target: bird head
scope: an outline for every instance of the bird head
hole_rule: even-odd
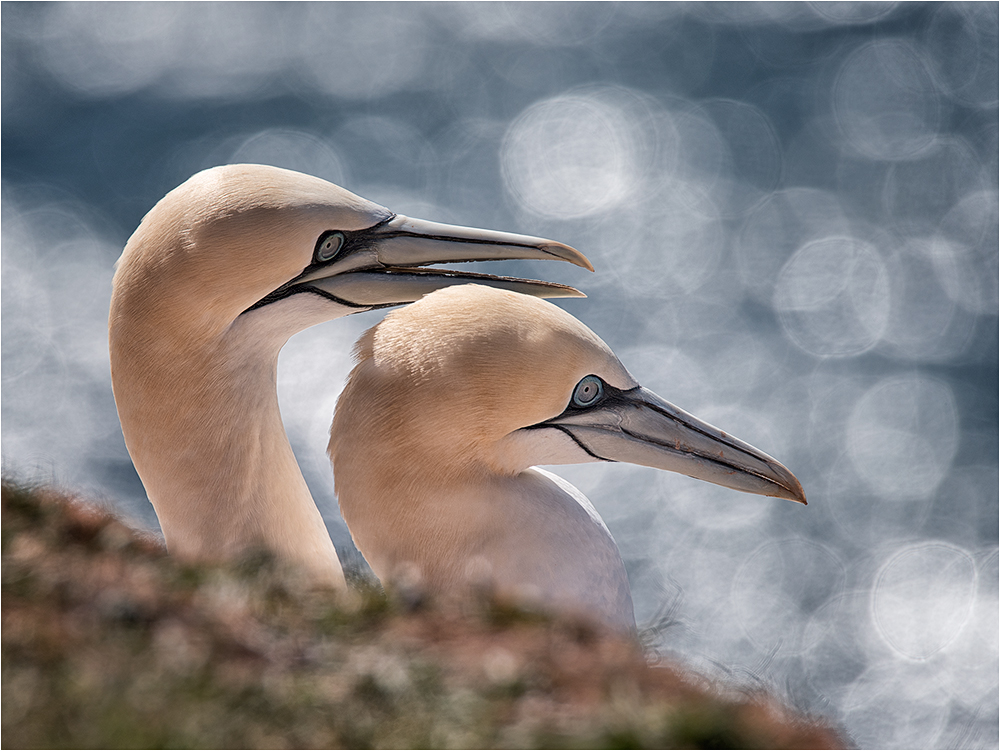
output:
[[[285,338],[310,325],[355,312],[410,302],[434,289],[473,280],[543,296],[582,296],[565,285],[421,268],[434,263],[525,258],[565,260],[592,270],[586,258],[567,245],[539,238],[434,223],[404,217],[324,180],[292,171],[261,165],[231,165],[203,170],[169,193],[148,213],[126,246],[116,271],[112,321],[145,322],[184,337],[213,336],[241,317],[271,313]]]
[[[436,292],[388,317],[361,338],[356,351],[358,362],[339,401],[331,434],[330,449],[336,476],[339,456],[361,450],[370,462],[384,466],[398,465],[398,457],[381,463],[377,457],[382,446],[410,457],[414,465],[447,473],[460,464],[513,475],[535,464],[566,464],[599,461],[626,462],[673,471],[742,491],[806,502],[800,483],[789,470],[768,455],[687,413],[640,386],[605,343],[573,316],[545,301],[502,290],[468,285]]]

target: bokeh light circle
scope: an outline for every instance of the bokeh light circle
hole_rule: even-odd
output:
[[[432,53],[424,17],[419,14],[409,16],[392,12],[370,13],[364,6],[351,3],[308,4],[296,30],[295,49],[309,51],[300,55],[298,63],[301,70],[317,89],[329,95],[348,98],[371,98],[418,87],[426,78],[424,74]]]
[[[896,653],[913,660],[926,660],[955,640],[970,616],[976,591],[976,572],[973,560],[964,550],[941,543],[923,543],[905,549],[893,556],[880,571],[873,591],[872,612],[879,634]]]
[[[842,704],[842,720],[858,748],[915,749],[945,747],[939,737],[945,728],[950,709],[948,692],[937,681],[932,667],[922,663],[900,664],[900,660],[886,660],[872,665],[853,683]],[[892,723],[886,723],[886,717],[893,717]]]
[[[997,3],[943,3],[923,33],[923,41],[930,53],[937,82],[949,95],[966,104],[979,107],[997,106],[998,96],[998,8]]]
[[[899,4],[895,2],[881,2],[872,0],[872,2],[839,2],[835,1],[823,2],[809,2],[808,4],[817,15],[832,23],[838,24],[853,25],[870,23],[883,17],[892,11]]]
[[[933,497],[899,497],[884,495],[861,475],[847,450],[829,464],[822,500],[825,512],[832,516],[840,530],[841,536],[849,545],[864,549],[885,544],[890,541],[909,540],[919,535],[931,510]]]
[[[805,631],[807,620],[830,600],[840,595],[845,581],[845,569],[835,552],[818,543],[803,538],[770,541],[757,549],[742,563],[733,582],[732,596],[737,617],[747,635],[762,652],[796,655],[810,648],[823,634],[817,630]],[[796,625],[789,628],[789,621]]]
[[[966,141],[952,137],[938,139],[932,147],[915,159],[893,163],[887,171],[882,194],[886,214],[893,219],[900,232],[919,234],[934,231],[956,203],[967,195],[987,189],[989,178],[979,156]]]
[[[982,703],[984,708],[996,702],[1000,661],[997,656],[1000,649],[1000,599],[998,595],[998,551],[995,545],[990,547],[975,554],[977,589],[969,618],[954,640],[942,649],[941,659],[947,661],[948,670],[945,678],[950,691],[968,706],[980,709],[976,705]],[[994,474],[993,488],[997,487]]]
[[[501,151],[502,169],[505,185],[519,205],[534,213],[548,218],[569,219],[604,213],[616,208],[630,198],[644,170],[641,162],[640,137],[621,109],[598,93],[580,92],[543,101],[531,106],[514,121],[505,136]]]
[[[872,347],[881,337],[890,313],[889,280],[884,263],[872,245],[850,237],[831,237],[809,243],[798,250],[781,271],[774,291],[773,304],[786,334],[803,350],[819,356],[845,356],[858,354]]]
[[[813,241],[832,236],[847,236],[851,227],[836,196],[830,192],[809,188],[793,188],[774,193],[747,218],[736,247],[736,258],[744,288],[760,301],[770,303],[781,268],[796,250]]]
[[[252,98],[273,87],[275,74],[284,69],[290,58],[308,53],[307,48],[293,44],[286,34],[280,32],[285,30],[288,10],[270,3],[247,4],[236,14],[224,4],[198,3],[185,10],[171,37],[167,35],[157,40],[158,45],[166,47],[172,44],[175,50],[168,62],[168,74],[163,81],[163,90],[169,97],[228,100]]]
[[[879,348],[891,353],[895,358],[929,362],[946,362],[962,355],[970,343],[974,324],[972,318],[949,291],[949,283],[956,277],[948,275],[958,267],[947,262],[957,256],[949,253],[951,247],[934,238],[912,238],[892,249],[886,258],[891,288],[892,307]]]
[[[230,158],[230,163],[265,164],[301,172],[325,179],[336,184],[343,185],[346,181],[346,171],[340,158],[330,145],[311,133],[290,129],[268,129],[249,137],[235,150]]]
[[[51,6],[45,21],[41,50],[44,62],[50,72],[60,83],[89,97],[115,96],[139,90],[161,79],[167,72],[176,56],[176,31],[179,25],[180,7],[169,3],[145,4],[96,3],[90,4],[61,3]]]
[[[998,195],[994,189],[970,193],[957,202],[942,220],[931,247],[940,282],[949,295],[966,310],[980,315],[995,315],[997,311],[999,270],[998,272]]]
[[[614,271],[631,294],[647,299],[692,292],[708,282],[716,271],[723,258],[724,235],[718,210],[708,195],[700,194],[693,190],[684,195],[671,186],[663,186],[643,198],[642,202],[630,202],[617,211],[603,217],[588,236],[589,241],[615,260]]]
[[[779,141],[773,124],[758,108],[744,102],[726,99],[719,99],[701,103],[700,108],[714,123],[726,147],[724,169],[715,188],[718,202],[726,215],[741,215],[757,206],[777,188],[783,172],[783,159]]]
[[[48,288],[45,282],[46,265],[32,235],[31,225],[44,224],[51,219],[22,209],[11,195],[4,195],[2,206],[2,241],[0,245],[3,269],[0,299],[2,330],[0,349],[2,353],[2,383],[8,389],[21,379],[33,377],[53,345],[53,312]]]
[[[463,35],[480,39],[509,41],[513,39],[531,42],[541,46],[565,46],[589,43],[609,24],[616,7],[601,3],[584,4],[498,2],[494,3],[456,3],[453,8],[449,8],[448,22],[455,25]]]
[[[866,483],[876,494],[892,500],[920,499],[932,496],[950,469],[958,446],[958,420],[957,409],[951,388],[937,380],[921,374],[883,379],[862,396],[854,406],[847,424],[846,447],[854,466]]]
[[[896,40],[882,40],[862,47],[847,59],[840,70],[834,85],[832,104],[835,117],[847,141],[855,151],[867,157],[888,160],[911,158],[932,144],[938,134],[941,116],[939,99],[923,55],[906,42]]]

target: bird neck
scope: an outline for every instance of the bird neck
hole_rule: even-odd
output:
[[[282,424],[276,393],[277,354],[285,340],[240,319],[219,335],[187,341],[182,352],[158,339],[111,330],[111,355],[114,390],[126,444],[159,519],[169,550],[180,557],[197,560],[231,560],[256,548],[264,548],[310,572],[321,583],[343,587],[344,578],[332,541],[298,466]]]
[[[420,585],[433,596],[446,599],[460,596],[470,588],[486,585],[502,597],[537,599],[543,607],[575,610],[624,632],[635,627],[625,566],[612,536],[589,501],[566,481],[535,467],[510,475],[470,466],[466,472],[421,470],[419,462],[411,462],[407,472],[401,457],[378,459],[378,471],[371,471],[371,454],[362,450],[358,453],[338,452],[334,467],[340,509],[358,548],[384,584],[416,574]]]

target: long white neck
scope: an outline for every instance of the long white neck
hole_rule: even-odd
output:
[[[169,550],[180,557],[199,560],[231,560],[254,547],[263,547],[311,572],[320,583],[344,587],[344,578],[334,546],[298,466],[281,421],[276,392],[277,353],[284,342],[245,315],[219,335],[179,352],[176,343],[135,338],[111,344],[115,395],[127,447],[158,516]]]
[[[434,596],[449,597],[488,582],[500,596],[534,599],[548,608],[579,612],[620,630],[633,630],[635,623],[627,575],[615,541],[589,501],[566,481],[534,467],[512,476],[479,471],[457,476],[438,475],[433,471],[405,475],[383,468],[374,472],[355,463],[365,461],[364,452],[352,456],[347,452],[335,458],[335,472],[340,508],[357,545],[379,577],[386,583],[416,567],[423,587]]]

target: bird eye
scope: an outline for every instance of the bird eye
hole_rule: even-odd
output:
[[[587,407],[593,405],[603,395],[604,389],[603,381],[599,377],[592,375],[588,375],[581,380],[576,387],[573,394],[572,401],[573,405],[579,407]]]
[[[327,262],[334,258],[343,246],[345,239],[344,235],[340,232],[334,232],[324,236],[318,244],[315,254],[315,258],[317,262]]]

